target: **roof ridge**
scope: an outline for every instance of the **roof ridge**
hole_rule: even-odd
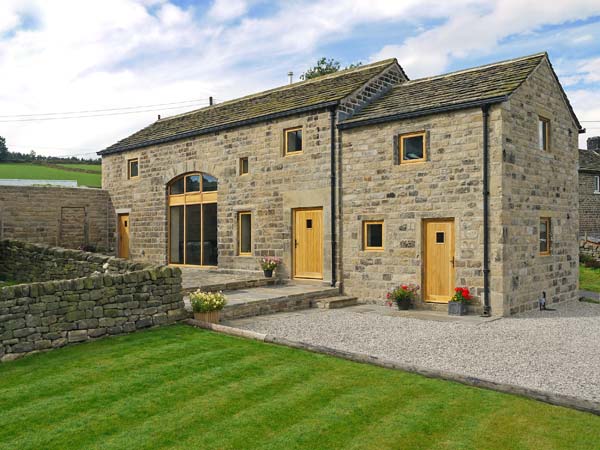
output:
[[[313,83],[364,70],[373,68],[379,66],[387,66],[397,62],[397,58],[389,58],[387,59],[347,69],[340,70],[336,72],[310,79],[296,82],[291,84],[280,86],[240,97],[209,106],[166,117],[159,119],[162,122],[194,114],[200,111],[217,108],[225,105],[266,95],[279,91],[283,91]]]
[[[428,81],[443,78],[474,71],[479,70],[486,68],[495,66],[499,66],[516,62],[529,59],[533,59],[537,57],[543,56],[548,57],[547,52],[539,52],[534,54],[490,63],[468,68],[455,71],[449,72],[443,74],[409,80],[401,84],[416,84],[420,82]]]

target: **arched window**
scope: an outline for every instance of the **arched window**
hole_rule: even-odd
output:
[[[198,266],[216,266],[218,262],[217,235],[217,178],[204,173],[189,173],[177,177],[168,184],[169,260],[170,264]]]

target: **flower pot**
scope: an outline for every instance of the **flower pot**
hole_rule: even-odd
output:
[[[199,321],[213,323],[219,323],[220,319],[220,312],[221,311],[217,310],[216,311],[202,312],[194,312],[194,318]]]
[[[411,304],[410,300],[396,300],[396,305],[397,303],[398,310],[406,310],[410,309]]]
[[[467,303],[450,301],[448,304],[448,314],[451,315],[457,315],[459,316],[466,315],[468,310],[468,305],[466,304]]]
[[[266,278],[271,278],[273,275],[273,270],[271,269],[264,269],[264,274]]]

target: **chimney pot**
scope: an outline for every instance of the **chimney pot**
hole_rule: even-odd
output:
[[[289,81],[290,86],[293,82],[293,73],[294,72],[290,71],[288,73]]]
[[[600,136],[594,136],[596,137],[591,137],[587,139],[587,149],[590,150],[599,151],[600,149]]]
[[[209,98],[209,106],[213,106],[213,98],[211,95]]]

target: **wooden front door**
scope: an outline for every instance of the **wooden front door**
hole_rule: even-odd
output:
[[[129,214],[122,214],[118,216],[118,257],[127,259],[129,256]]]
[[[294,210],[293,218],[294,258],[294,277],[299,278],[323,279],[323,219],[322,208],[317,209],[300,209]]]
[[[437,219],[423,221],[423,300],[430,302],[447,303],[454,293],[455,284],[454,257],[455,242],[454,229],[454,219]]]

